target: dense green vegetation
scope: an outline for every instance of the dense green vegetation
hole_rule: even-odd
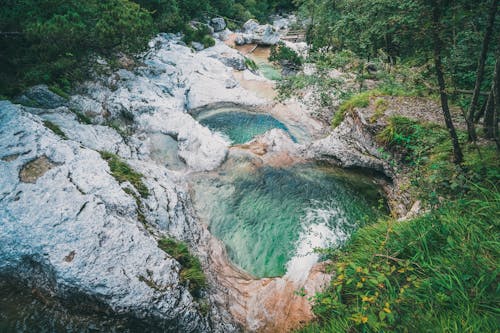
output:
[[[186,284],[193,296],[199,297],[202,289],[206,287],[206,278],[203,272],[199,259],[191,254],[186,244],[170,238],[162,238],[158,243],[159,248],[167,253],[180,263],[182,267],[180,273],[181,281]]]
[[[494,332],[498,326],[498,263],[500,244],[494,235],[499,233],[500,221],[497,215],[500,208],[499,192],[477,188],[473,192],[477,198],[460,199],[446,204],[431,213],[408,222],[381,221],[356,233],[345,248],[338,252],[332,252],[330,256],[336,261],[335,268],[336,275],[330,289],[317,296],[315,310],[321,323],[312,325],[303,332]]]
[[[500,37],[500,20],[495,20],[498,9],[498,0],[464,1],[430,0],[415,0],[400,2],[385,0],[340,0],[336,1],[324,0],[319,1],[298,0],[302,14],[311,19],[308,28],[308,39],[314,49],[310,58],[321,66],[329,63],[337,68],[343,68],[351,63],[350,71],[357,72],[359,81],[371,75],[366,70],[372,63],[381,63],[388,73],[393,73],[393,69],[410,68],[416,73],[420,74],[420,80],[415,83],[420,91],[427,90],[431,93],[441,93],[443,112],[453,143],[454,159],[459,164],[462,159],[455,128],[449,114],[448,99],[464,108],[466,114],[469,140],[475,141],[477,136],[474,124],[485,114],[486,136],[498,139],[498,126],[496,121],[500,100],[496,105],[494,91],[498,90],[499,64],[500,50],[498,41]]]
[[[459,131],[459,136],[464,147],[464,164],[459,168],[451,162],[447,129],[435,124],[424,124],[399,116],[390,119],[387,125],[378,135],[380,142],[386,145],[388,151],[403,155],[403,165],[410,168],[411,184],[407,190],[430,206],[432,210],[427,214],[409,221],[382,220],[358,230],[344,248],[325,250],[326,256],[334,261],[333,270],[336,274],[330,288],[316,297],[314,309],[319,318],[317,322],[305,328],[303,332],[494,332],[498,323],[498,287],[500,244],[497,237],[500,227],[500,196],[497,188],[500,183],[500,171],[496,149],[492,144],[482,147],[481,157],[471,143],[466,145],[467,134]]]
[[[108,162],[110,169],[112,175],[119,183],[128,182],[132,185],[143,198],[149,197],[149,191],[142,181],[143,175],[136,171],[116,155],[108,152],[101,152],[101,157]]]
[[[299,70],[303,63],[303,59],[293,50],[282,43],[277,43],[279,44],[271,46],[269,61],[279,63],[281,66]]]
[[[293,8],[293,3],[288,0],[255,1],[251,0],[135,0],[91,0],[87,1],[69,0],[2,0],[0,7],[0,95],[13,96],[28,86],[43,83],[47,83],[63,94],[70,90],[73,82],[84,79],[88,74],[94,61],[88,61],[92,57],[99,56],[110,59],[112,64],[121,53],[134,53],[144,48],[147,41],[158,31],[184,31],[190,41],[197,39],[206,46],[213,45],[213,40],[204,33],[196,33],[188,24],[191,19],[205,21],[212,17],[219,15],[232,19],[232,25],[240,24],[253,16],[265,21],[272,11]]]
[[[498,79],[500,20],[495,18],[499,3],[495,0],[474,1],[414,0],[401,2],[385,0],[298,1],[303,16],[311,18],[308,28],[308,41],[314,46],[306,61],[316,64],[317,71],[313,75],[300,74],[286,78],[278,85],[280,97],[285,98],[305,88],[312,88],[316,94],[319,106],[333,110],[332,125],[338,126],[347,113],[358,107],[371,106],[375,109],[372,121],[382,117],[387,106],[383,96],[422,96],[440,101],[446,124],[424,123],[399,116],[388,118],[386,126],[376,136],[391,164],[404,171],[410,180],[403,190],[420,200],[428,212],[417,218],[402,222],[391,219],[382,219],[359,229],[343,247],[323,251],[326,258],[331,259],[334,278],[328,289],[313,299],[317,320],[304,328],[302,332],[495,332],[498,328],[499,292],[498,288],[500,244],[498,240],[500,200],[500,171],[498,147],[498,118],[500,104],[494,102],[499,90]],[[451,120],[448,103],[462,109],[469,131],[457,129]],[[332,69],[355,74],[355,78],[331,75]],[[484,116],[484,131],[476,131],[471,120],[477,123]],[[476,136],[494,140],[474,141]]]

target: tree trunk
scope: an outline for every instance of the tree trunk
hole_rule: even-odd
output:
[[[479,120],[485,115],[485,111],[488,104],[488,101],[491,95],[491,90],[490,93],[487,94],[487,98],[486,99],[479,110],[480,111],[476,113],[474,117],[474,123],[477,124],[478,124]]]
[[[480,56],[476,73],[476,79],[474,91],[469,109],[469,112],[466,120],[467,124],[468,134],[470,141],[475,141],[477,137],[474,125],[474,118],[479,98],[480,87],[483,80],[485,63],[490,42],[493,31],[495,18],[497,10],[499,0],[492,0],[489,12],[488,23],[484,37]]]
[[[442,42],[439,35],[440,27],[440,4],[438,4],[436,0],[431,0],[433,23],[432,31],[434,47],[434,57],[435,69],[439,87],[440,93],[441,104],[445,122],[447,128],[451,138],[453,149],[453,160],[455,164],[460,164],[463,159],[463,155],[459,143],[455,128],[454,127],[448,103],[448,99],[442,66],[441,54],[442,46]]]
[[[484,120],[484,126],[485,134],[487,138],[493,138],[499,145],[498,138],[498,116],[500,112],[500,57],[497,57],[496,63],[495,67],[494,78],[491,91],[490,96],[488,100],[488,105],[486,109]]]

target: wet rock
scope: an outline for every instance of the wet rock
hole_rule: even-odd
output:
[[[224,18],[221,17],[211,18],[210,25],[213,27],[214,31],[214,32],[218,32],[223,31],[226,27],[226,23],[224,19]]]

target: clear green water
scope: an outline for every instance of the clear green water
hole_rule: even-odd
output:
[[[257,62],[258,67],[259,65],[259,70],[262,75],[268,79],[271,80],[277,81],[282,79],[282,76],[279,68],[267,62]]]
[[[309,164],[285,169],[268,167],[254,168],[244,163],[235,163],[215,177],[200,176],[194,181],[193,188],[195,206],[199,215],[209,226],[211,232],[225,244],[230,258],[234,264],[258,277],[280,276],[286,273],[298,278],[312,266],[318,258],[312,249],[338,244],[345,240],[354,228],[365,221],[376,217],[379,213],[376,208],[380,198],[379,191],[370,178],[332,168]]]
[[[244,111],[240,109],[225,108],[223,109],[207,111],[200,114],[197,119],[201,124],[228,137],[232,144],[241,144],[250,141],[255,137],[264,133],[274,128],[281,129],[289,133],[288,128],[284,124],[267,114]],[[293,140],[295,140],[294,136],[290,134]]]

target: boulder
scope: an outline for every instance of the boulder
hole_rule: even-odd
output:
[[[261,45],[273,45],[277,44],[280,40],[280,35],[272,25],[266,24],[267,25],[260,26],[256,29],[253,32],[253,42],[258,44]]]
[[[192,48],[196,51],[201,51],[205,48],[203,44],[198,42],[192,42],[191,44]]]
[[[244,23],[243,28],[246,33],[251,33],[256,29],[259,27],[259,23],[254,19],[249,19],[248,21]]]
[[[277,44],[280,40],[280,33],[272,26],[268,24],[264,25],[258,25],[256,26],[249,23],[257,23],[253,19],[248,22],[249,29],[245,29],[245,33],[240,33],[236,36],[235,41],[235,45],[241,45],[254,43],[256,44],[268,46]]]
[[[221,17],[211,18],[210,25],[212,26],[214,30],[214,32],[218,32],[223,31],[226,27],[227,26],[225,21],[224,18]]]

